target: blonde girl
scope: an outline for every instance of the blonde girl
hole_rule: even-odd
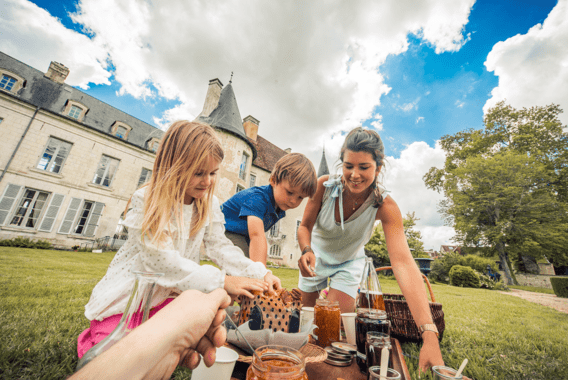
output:
[[[173,123],[163,137],[157,153],[150,182],[133,194],[130,204],[131,208],[126,214],[124,224],[128,229],[128,239],[115,256],[102,280],[96,285],[85,309],[85,315],[91,322],[90,327],[78,337],[78,353],[80,358],[90,348],[109,334],[116,327],[125,309],[134,280],[131,270],[165,273],[158,281],[153,297],[150,317],[173,300],[175,296],[188,289],[195,289],[207,293],[222,287],[233,297],[240,295],[252,296],[251,291],[264,291],[280,288],[280,281],[261,263],[256,263],[245,257],[242,251],[231,243],[224,235],[224,218],[214,192],[218,170],[224,155],[220,142],[211,126],[195,122],[178,121]],[[200,249],[202,242],[208,255],[221,269],[208,265],[200,265]]]
[[[308,200],[301,224],[298,229],[298,239],[302,254],[299,263],[300,272],[299,287],[302,292],[302,299],[305,306],[313,306],[318,296],[317,290],[325,288],[330,279],[330,288],[327,298],[333,301],[338,301],[342,312],[353,312],[355,305],[355,298],[364,267],[364,245],[369,241],[376,221],[382,222],[390,260],[394,274],[406,299],[417,325],[426,329],[422,335],[424,342],[421,350],[419,364],[422,371],[433,365],[442,365],[443,361],[429,306],[420,273],[411,255],[404,232],[402,215],[396,203],[378,183],[378,177],[384,162],[384,147],[380,137],[376,132],[359,127],[349,132],[341,149],[342,174],[337,176],[323,176],[319,178],[316,194]]]

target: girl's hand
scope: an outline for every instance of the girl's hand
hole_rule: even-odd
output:
[[[431,332],[425,332],[423,335],[423,343],[422,347],[420,351],[419,360],[419,367],[421,372],[425,372],[433,366],[438,365],[444,365],[444,362],[441,353],[438,339],[435,333]]]
[[[262,280],[254,279],[243,277],[230,276],[226,276],[224,288],[231,297],[233,299],[241,295],[244,295],[250,298],[254,298],[252,291],[258,291],[263,292],[267,291],[269,287],[268,283]]]
[[[315,254],[312,252],[308,252],[301,256],[301,257],[298,262],[299,266],[299,268],[303,277],[315,277],[316,275],[313,268],[315,268],[316,260]]]
[[[281,289],[281,282],[279,278],[275,276],[271,273],[267,273],[264,278],[264,280],[269,286],[269,293],[273,294]]]

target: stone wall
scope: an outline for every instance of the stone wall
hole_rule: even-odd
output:
[[[515,275],[520,286],[528,286],[545,288],[552,289],[551,283],[549,278],[554,276],[546,275],[524,274],[516,273]],[[502,274],[502,278],[504,278],[504,274]]]

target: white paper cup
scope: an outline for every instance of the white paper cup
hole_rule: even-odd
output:
[[[300,330],[302,330],[303,326],[307,323],[314,318],[314,307],[302,307],[300,315]]]
[[[356,345],[355,322],[356,313],[342,313],[341,315],[346,336],[347,342],[352,345]]]
[[[238,358],[238,353],[228,347],[221,347],[216,349],[216,361],[211,367],[207,368],[204,363],[203,358],[201,358],[200,364],[192,371],[191,380],[209,380],[213,379],[218,380],[230,380],[236,362]]]

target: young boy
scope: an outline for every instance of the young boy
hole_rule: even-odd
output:
[[[291,153],[282,157],[276,164],[270,176],[270,184],[265,186],[257,186],[238,192],[221,206],[225,217],[226,236],[236,245],[241,248],[247,257],[256,262],[261,262],[266,266],[267,256],[267,242],[265,234],[274,224],[284,217],[286,210],[297,208],[305,197],[312,197],[315,193],[317,185],[317,176],[312,162],[305,156],[299,153]]]

